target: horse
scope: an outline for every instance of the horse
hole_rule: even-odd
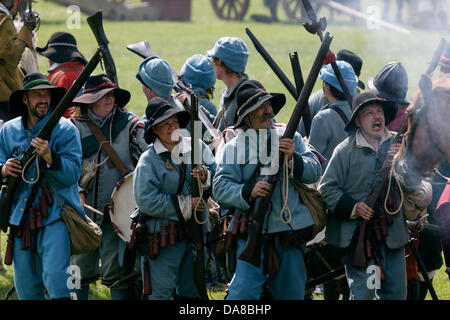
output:
[[[418,179],[427,178],[431,179],[435,174],[440,174],[437,168],[445,160],[450,161],[450,75],[444,75],[433,81],[427,75],[422,75],[419,84],[420,89],[415,94],[411,104],[406,110],[408,123],[403,145],[396,156],[400,170],[409,181],[418,181]],[[450,278],[450,193],[444,190],[434,213],[438,221],[442,248],[446,265],[446,271]],[[450,186],[450,178],[444,177],[448,184],[447,190]]]
[[[436,169],[440,163],[446,160],[450,161],[450,128],[449,124],[450,114],[450,76],[443,76],[433,81],[428,77],[424,75],[420,79],[419,89],[415,94],[410,105],[406,110],[408,117],[408,128],[404,135],[405,139],[405,143],[400,151],[401,161],[404,161],[410,173],[414,173],[422,177],[429,177],[436,173]]]

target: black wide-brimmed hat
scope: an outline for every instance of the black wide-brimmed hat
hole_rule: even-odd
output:
[[[67,32],[56,32],[52,34],[45,47],[41,48],[39,47],[35,49],[40,55],[44,56],[50,60],[57,63],[61,63],[79,60],[83,65],[87,65],[87,61],[77,47],[77,43],[75,37],[71,34]]]
[[[286,103],[286,98],[284,94],[280,93],[270,93],[265,90],[260,83],[254,80],[247,80],[240,85],[236,92],[236,96],[237,104],[238,108],[236,113],[235,120],[237,118],[235,125],[236,129],[244,124],[243,120],[248,114],[262,106],[263,103],[270,100],[274,115],[276,115]]]
[[[145,130],[144,137],[145,141],[149,144],[153,142],[157,136],[153,131],[152,128],[158,124],[168,119],[174,115],[177,116],[180,128],[185,128],[190,121],[190,114],[188,111],[176,108],[164,99],[159,97],[153,97],[148,103],[145,113],[148,120],[145,125]]]
[[[374,93],[370,92],[363,92],[353,97],[352,110],[352,116],[349,122],[345,128],[345,132],[352,132],[358,128],[355,123],[355,119],[358,113],[365,107],[369,105],[376,104],[380,105],[383,108],[385,121],[385,126],[387,126],[395,117],[397,111],[395,107],[395,103],[391,101],[384,100],[377,97]]]
[[[121,109],[129,102],[131,95],[129,91],[120,88],[114,83],[104,74],[100,74],[98,75],[91,75],[86,82],[83,90],[82,94],[73,100],[73,105],[78,106],[89,105],[95,103],[111,91],[113,91],[115,96],[115,102]]]
[[[23,82],[22,89],[14,91],[10,96],[8,105],[9,111],[12,117],[17,117],[23,115],[27,108],[26,104],[23,103],[23,98],[24,94],[31,90],[45,89],[49,89],[51,93],[50,107],[54,109],[64,96],[67,90],[63,87],[54,86],[47,80],[46,76],[40,73],[30,73],[24,77]]]
[[[410,100],[406,99],[406,95],[408,90],[408,78],[407,73],[404,67],[398,62],[390,62],[380,70],[378,74],[373,78],[369,78],[367,83],[370,90],[378,96],[391,101],[405,105],[410,104]]]
[[[439,64],[442,68],[443,67],[450,69],[450,45],[448,42],[446,46],[446,47],[440,59]]]
[[[353,68],[356,75],[358,77],[360,76],[361,70],[363,64],[363,60],[356,54],[349,50],[345,49],[343,49],[336,54],[336,60],[348,62]],[[358,79],[358,87],[362,89],[365,89],[365,85],[362,81]]]

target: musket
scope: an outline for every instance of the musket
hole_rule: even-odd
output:
[[[302,0],[303,5],[307,14],[309,18],[312,22],[310,23],[305,23],[304,26],[307,31],[313,34],[317,34],[322,42],[323,40],[323,32],[326,28],[327,24],[325,16],[317,20],[316,14],[313,9],[309,0]],[[352,106],[352,96],[349,91],[347,87],[340,71],[335,60],[331,64],[333,71],[337,78],[345,96],[348,103],[351,108]]]
[[[425,281],[425,283],[428,289],[433,300],[439,300],[435,290],[429,277],[428,272],[425,265],[423,260],[417,247],[415,244],[416,240],[415,238],[411,238],[409,243],[412,253],[413,253],[419,269]]]
[[[192,224],[192,243],[194,259],[194,282],[198,291],[199,297],[204,300],[209,300],[206,289],[205,276],[204,238],[203,237],[203,225],[198,223],[198,219],[196,219],[197,211],[193,207],[191,220]],[[201,153],[201,146],[199,143],[199,135],[196,129],[196,122],[199,121],[197,109],[199,109],[198,98],[195,94],[191,93],[191,150],[191,163],[193,169],[200,165]],[[199,184],[197,178],[193,177],[192,180],[192,199],[200,196]]]
[[[156,56],[160,57],[152,49],[150,45],[147,41],[140,41],[142,42],[127,45],[126,47],[127,49],[145,59],[149,57]],[[186,110],[190,112],[191,104],[191,94],[187,92],[187,88],[184,84],[181,78],[173,68],[171,68],[172,74],[172,78],[175,84],[173,89],[178,93],[182,93],[187,95],[187,99],[185,101],[183,105]],[[198,116],[204,127],[209,133],[213,139],[220,137],[220,132],[216,129],[202,109],[203,108],[198,108]]]
[[[447,42],[444,38],[441,38],[441,39],[433,57],[429,64],[429,65],[426,71],[426,75],[431,76],[436,68],[440,60],[442,53],[444,50],[446,46]]]
[[[294,99],[297,101],[303,86],[301,84],[304,80],[300,80],[301,74],[301,70],[298,62],[298,66],[292,66],[297,69],[293,69],[296,85],[295,87],[286,75],[270,55],[261,43],[256,37],[250,30],[249,28],[245,28],[246,32],[249,37],[254,45],[256,49],[278,78]],[[305,109],[305,113],[300,116],[304,116],[305,129],[308,137],[310,132],[311,122],[311,113],[308,104]]]
[[[316,287],[316,286],[324,283],[334,279],[339,276],[344,275],[345,275],[345,266],[341,266],[339,267],[319,276],[313,279],[307,281],[305,285],[305,290],[311,289]]]
[[[245,247],[238,258],[259,267],[261,263],[262,230],[267,210],[271,201],[271,198],[279,179],[280,173],[280,165],[277,171],[274,175],[264,177],[271,186],[268,196],[255,198],[255,203],[251,210],[254,218],[252,223],[248,227],[248,235]],[[310,95],[312,91],[323,62],[331,44],[332,38],[326,33],[311,69],[305,84],[298,99],[295,107],[282,138],[293,138],[297,129],[301,116],[304,112]],[[283,165],[284,157],[284,152],[279,152],[279,163]]]
[[[294,52],[289,54],[289,56],[294,77],[294,80],[297,91],[299,96],[304,85],[304,81],[300,64],[297,51]],[[312,116],[310,110],[309,105],[309,103],[305,109],[305,114],[302,115],[305,128],[306,137],[310,135],[311,124],[312,122]]]
[[[362,220],[358,222],[358,227],[355,235],[357,239],[356,245],[353,251],[348,254],[345,258],[346,263],[361,268],[367,266],[367,260],[365,248],[366,232],[367,232],[369,220]],[[394,155],[390,155],[388,154],[385,159],[380,173],[376,177],[375,182],[372,187],[371,191],[364,202],[371,208],[373,209],[377,200],[379,197],[383,189],[390,172]],[[429,66],[426,71],[426,76],[430,76],[434,71],[437,65],[438,64],[434,62],[439,59],[444,49],[442,45],[442,39],[434,54]],[[405,117],[393,141],[392,145],[400,143],[408,127],[408,117]]]
[[[254,34],[251,32],[249,28],[245,28],[245,30],[255,47],[255,48],[269,66],[285,87],[291,95],[297,102],[299,95],[296,87],[292,83],[286,75],[277,64]]]
[[[118,80],[117,73],[115,65],[114,60],[108,46],[109,42],[105,34],[102,22],[102,11],[97,11],[95,14],[87,18],[87,21],[95,37],[99,47],[102,48],[102,52],[103,52],[102,56],[106,74],[109,79],[117,85],[118,85]]]
[[[51,114],[48,120],[36,136],[44,140],[49,140],[53,130],[68,107],[71,106],[72,102],[88,78],[95,69],[104,54],[103,48],[99,47],[71,87],[66,93]],[[13,197],[22,181],[21,177],[15,177],[9,176],[6,185],[2,187],[2,197],[0,200],[0,227],[5,233],[7,229],[12,206]],[[28,166],[37,155],[34,147],[30,145],[23,155],[20,161],[23,170],[27,170]],[[96,26],[101,25],[101,21],[97,21]],[[94,18],[97,19],[101,19],[101,15]],[[105,34],[103,41],[107,41]]]

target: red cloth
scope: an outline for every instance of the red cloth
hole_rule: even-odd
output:
[[[450,202],[450,184],[446,184],[446,185],[442,193],[436,206],[436,209],[438,209],[443,203]]]
[[[330,50],[327,54],[324,60],[323,65],[326,65],[336,61],[336,55]]]
[[[61,64],[50,72],[47,77],[51,84],[55,86],[61,86],[69,90],[73,83],[84,69],[83,65],[78,61],[73,62],[66,62]],[[69,107],[66,111],[63,116],[66,118],[70,118],[73,107]]]
[[[406,110],[408,106],[408,105],[404,106],[400,106],[393,121],[387,125],[388,130],[398,132],[399,129],[402,124],[404,119],[406,116]]]

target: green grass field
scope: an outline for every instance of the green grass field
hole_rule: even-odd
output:
[[[279,13],[280,23],[274,24],[257,23],[250,18],[255,14],[269,15],[268,9],[264,7],[261,0],[252,0],[248,13],[241,22],[219,20],[214,13],[209,0],[192,0],[191,22],[152,21],[144,22],[126,22],[104,21],[105,32],[110,42],[110,48],[115,61],[120,86],[130,91],[132,95],[128,109],[140,116],[144,114],[146,103],[140,84],[135,77],[141,58],[126,49],[126,45],[146,40],[150,42],[153,50],[168,61],[175,70],[179,70],[187,58],[196,53],[204,54],[213,47],[216,40],[223,36],[232,36],[241,37],[247,44],[250,54],[246,72],[254,79],[260,80],[269,91],[285,93],[288,99],[286,105],[277,117],[280,122],[287,122],[293,110],[295,102],[255,49],[245,32],[247,26],[262,43],[289,78],[293,81],[288,55],[294,51],[298,52],[305,80],[320,44],[318,37],[310,34],[301,26],[288,20],[279,5]],[[330,48],[335,52],[345,48],[359,54],[364,61],[360,79],[367,84],[367,77],[374,77],[379,70],[390,61],[400,61],[408,71],[410,88],[407,97],[412,96],[416,89],[420,74],[425,71],[434,51],[442,37],[448,37],[448,33],[424,31],[407,27],[411,32],[407,35],[385,29],[369,30],[362,22],[360,27],[349,26],[350,17],[339,15],[333,25],[329,25],[327,29],[334,38]],[[86,15],[82,14],[80,29],[69,29],[66,22],[70,16],[65,7],[46,1],[40,1],[33,6],[41,14],[41,25],[38,31],[39,45],[43,47],[52,33],[58,31],[69,31],[77,38],[79,48],[88,60],[96,50],[97,43],[86,21]],[[442,267],[437,274],[434,282],[439,298],[450,300],[450,282]],[[8,273],[0,273],[0,300],[13,283],[12,268],[8,266]],[[91,299],[109,299],[109,292],[100,284],[91,286]],[[217,81],[214,101],[218,106],[221,92],[224,87],[223,82]],[[363,0],[363,12],[370,5],[381,5],[381,0]],[[41,72],[46,73],[48,61],[41,56],[39,62]],[[2,233],[1,249],[5,253],[6,237]],[[321,9],[317,16],[328,16],[328,9]],[[223,299],[223,293],[214,293],[212,297],[216,299]],[[321,86],[321,81],[316,81],[315,90]],[[100,73],[101,69],[97,68],[96,73]]]

